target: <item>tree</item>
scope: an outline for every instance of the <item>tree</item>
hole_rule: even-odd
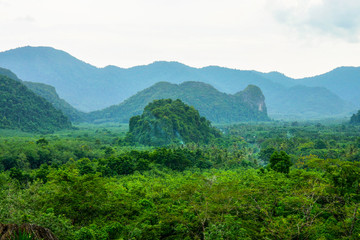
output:
[[[359,124],[360,124],[360,110],[355,114],[353,114],[350,120],[350,124],[356,124],[354,125]]]
[[[270,168],[274,170],[275,171],[288,174],[290,170],[290,168],[292,164],[290,160],[290,156],[286,153],[284,151],[280,151],[280,153],[276,151],[271,155],[270,160]]]

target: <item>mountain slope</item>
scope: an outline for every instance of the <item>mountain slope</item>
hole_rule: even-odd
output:
[[[0,67],[0,75],[1,75],[5,76],[14,80],[21,81],[14,73],[7,69],[3,68]]]
[[[67,101],[76,108],[85,109],[86,111],[87,105],[93,105],[97,108],[106,107],[100,103],[92,102],[93,95],[96,95],[98,91],[102,89],[101,85],[97,80],[97,68],[74,58],[65,52],[45,47],[24,47],[0,53],[0,65],[16,73],[19,78],[25,81],[45,83],[55,87],[59,94],[59,96]]]
[[[89,113],[88,116],[91,121],[116,121],[127,122],[132,116],[141,114],[146,105],[156,99],[165,99],[169,98],[182,100],[186,104],[193,106],[199,111],[201,115],[212,121],[217,123],[246,121],[264,121],[268,120],[264,96],[259,88],[255,86],[250,86],[243,92],[232,95],[220,92],[210,85],[199,82],[185,82],[179,85],[166,82],[160,82],[142,91],[131,97],[119,105],[115,105],[100,111]]]
[[[80,122],[84,121],[85,115],[85,113],[79,111],[72,106],[64,100],[59,97],[54,87],[51,86],[46,84],[30,82],[24,82],[22,83],[26,86],[37,95],[42,97],[48,101],[57,109],[63,112],[63,114],[69,118],[72,122]]]
[[[285,89],[279,94],[282,101],[277,103],[272,106],[273,109],[279,109],[283,110],[277,113],[272,111],[273,116],[277,114],[282,117],[286,117],[291,118],[291,116],[302,119],[311,118],[321,118],[327,116],[334,116],[342,114],[346,111],[350,111],[351,107],[343,100],[335,94],[325,88],[321,87],[310,87],[299,85],[298,85]],[[284,114],[285,111],[287,115]]]
[[[359,95],[360,87],[360,67],[339,67],[327,73],[320,75],[308,78],[301,79],[297,80],[299,84],[301,84],[312,87],[317,86],[326,88],[336,94],[343,99],[350,102],[356,106],[357,108],[360,107],[360,93]]]
[[[3,75],[0,75],[0,128],[16,129],[20,129],[24,131],[36,131],[45,132],[63,129],[71,128],[71,124],[67,117],[64,116],[61,111],[54,108],[51,104],[41,97],[36,95],[20,82],[9,78]]]

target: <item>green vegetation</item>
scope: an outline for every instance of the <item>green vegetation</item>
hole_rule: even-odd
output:
[[[33,236],[34,235],[26,234],[28,233],[24,233],[20,231],[19,231],[17,235],[16,235],[10,240],[35,240]]]
[[[356,125],[360,124],[360,109],[357,113],[352,115],[350,119],[350,124],[356,124]]]
[[[55,109],[49,102],[33,93],[25,86],[20,82],[9,78],[3,75],[0,75],[0,111],[1,115],[0,120],[0,128],[11,129],[20,129],[24,131],[53,131],[62,129],[71,128],[71,123],[60,111]]]
[[[268,121],[267,111],[264,97],[260,89],[254,85],[250,85],[242,91],[234,95],[225,94],[220,92],[210,85],[199,82],[185,82],[178,85],[165,82],[160,82],[147,89],[140,92],[118,105],[112,106],[103,110],[90,113],[87,117],[90,121],[95,122],[113,121],[128,122],[131,117],[136,115],[140,115],[147,104],[153,100],[170,98],[174,100],[179,99],[185,103],[196,108],[202,116],[215,123],[226,123],[246,121]]]
[[[294,109],[300,114],[337,114],[347,108],[342,99],[325,88],[337,86],[339,73],[345,77],[348,71],[350,80],[358,76],[358,68],[341,68],[324,75],[300,81],[307,86],[296,86],[299,82],[278,73],[260,73],[253,71],[241,71],[215,67],[196,69],[177,63],[158,62],[150,65],[126,69],[111,67],[98,69],[72,58],[69,54],[43,47],[39,56],[33,48],[24,48],[0,54],[0,62],[5,60],[23,74],[35,79],[39,76],[35,66],[47,59],[40,76],[61,85],[64,96],[75,102],[79,99],[85,100],[79,106],[88,109],[105,105],[116,96],[122,95],[129,85],[135,82],[139,85],[130,87],[132,91],[158,81],[171,79],[180,85],[161,82],[137,94],[121,104],[87,115],[97,126],[83,123],[73,128],[69,120],[51,105],[61,109],[75,121],[82,121],[85,116],[59,98],[54,88],[44,84],[26,83],[37,95],[31,91],[10,71],[0,68],[0,133],[0,224],[33,224],[50,229],[60,240],[171,239],[264,239],[354,240],[360,237],[360,111],[351,117],[350,123],[336,122],[251,122],[268,120],[264,96],[257,86],[261,87],[272,105],[274,113],[281,115]],[[349,91],[350,84],[346,83],[343,88],[338,87],[336,93],[342,96],[351,93],[347,100],[357,99],[354,91]],[[183,82],[189,80],[212,82],[217,88],[234,94],[221,93],[211,86],[200,82]],[[35,237],[20,232],[14,239],[31,239]],[[108,96],[90,90],[102,87],[109,90],[110,85],[112,91],[104,91]],[[111,120],[121,122],[129,120],[129,124],[103,123]],[[104,76],[108,77],[108,86],[102,86]],[[284,112],[276,112],[276,100]],[[91,100],[100,100],[97,106],[91,106]],[[215,129],[207,118],[217,123]],[[61,81],[68,77],[68,85]],[[23,62],[34,62],[24,67]],[[237,93],[238,87],[247,88]],[[225,123],[245,121],[231,125]],[[325,86],[328,77],[332,80]],[[247,86],[247,81],[256,84]],[[145,81],[134,81],[140,77]]]
[[[105,125],[99,126],[81,125],[75,130],[66,130],[51,134],[27,134],[11,130],[0,130],[0,223],[30,223],[49,228],[60,240],[111,239],[340,239],[358,239],[360,232],[359,208],[360,194],[360,127],[356,125],[289,122],[275,122],[262,124],[217,125],[225,134],[208,144],[189,143],[185,145],[172,145],[160,148],[132,145],[127,135],[127,125]],[[174,102],[180,110],[183,105],[180,101],[162,100],[168,103],[162,106],[163,114]],[[148,106],[151,110],[159,109],[160,101]]]
[[[185,104],[180,100],[162,99],[160,100],[155,100],[144,108],[144,113],[140,116],[135,116],[130,119],[129,124],[129,131],[127,138],[132,141],[140,143],[144,145],[152,145],[157,146],[168,145],[172,143],[189,143],[208,144],[217,137],[220,137],[220,132],[216,129],[212,127],[210,122],[203,117],[200,117],[199,113],[196,109]]]

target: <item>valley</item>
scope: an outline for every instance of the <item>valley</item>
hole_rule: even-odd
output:
[[[99,69],[81,61],[64,52],[50,48],[25,47],[0,53],[0,75],[0,227],[32,226],[27,229],[41,229],[53,238],[64,240],[169,239],[358,239],[360,232],[359,207],[360,189],[360,113],[356,97],[358,68],[339,68],[323,75],[307,79],[292,79],[276,72],[264,73],[215,67],[194,68],[175,62],[162,62],[126,69],[111,66]],[[11,233],[16,239],[39,240],[24,228],[17,233]]]

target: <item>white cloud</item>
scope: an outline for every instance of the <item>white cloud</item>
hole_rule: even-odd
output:
[[[360,0],[325,0],[321,1],[307,0],[298,0],[296,1],[292,0],[286,4],[282,1],[278,1],[272,2],[273,6],[272,6],[275,17],[281,23],[286,24],[300,32],[301,36],[305,36],[309,34],[316,34],[334,36],[352,42],[359,41],[360,35]]]
[[[360,43],[355,42],[359,33],[358,17],[359,5],[356,1],[316,0],[195,0],[102,0],[0,0],[0,51],[27,45],[38,46],[50,46],[64,50],[81,59],[97,66],[104,66],[110,64],[125,67],[148,63],[158,60],[174,60],[198,67],[209,65],[217,65],[242,69],[254,69],[264,71],[277,70],[293,76],[311,75],[324,72],[340,65],[360,65]]]
[[[27,15],[25,16],[16,18],[15,21],[20,22],[24,22],[28,23],[35,22],[35,18],[31,17],[33,16]]]

